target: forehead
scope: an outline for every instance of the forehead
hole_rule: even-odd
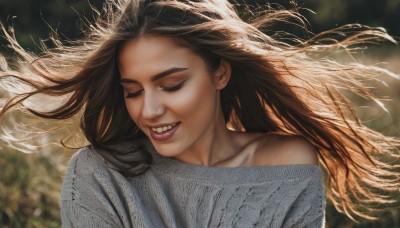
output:
[[[198,61],[197,56],[188,48],[178,45],[173,38],[156,36],[145,36],[124,42],[121,47],[118,56],[118,65],[120,70],[121,76],[129,77],[133,75],[152,75],[171,67],[188,67]]]

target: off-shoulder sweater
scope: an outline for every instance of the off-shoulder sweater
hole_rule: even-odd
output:
[[[159,155],[155,150],[151,152],[153,156],[153,163],[150,168],[141,175],[131,178],[127,178],[110,166],[102,156],[92,149],[85,147],[77,152],[71,159],[65,175],[61,196],[61,218],[63,227],[139,227],[175,227],[179,228],[232,227],[324,227],[325,221],[325,192],[322,172],[320,166],[311,164],[272,166],[230,167],[212,167],[186,163],[172,158]]]

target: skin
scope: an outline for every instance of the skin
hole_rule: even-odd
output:
[[[143,36],[139,38],[127,41],[122,45],[118,58],[118,64],[121,77],[121,84],[124,90],[125,102],[128,111],[133,121],[148,137],[159,154],[168,157],[172,157],[183,162],[208,166],[224,166],[228,167],[262,165],[269,165],[268,161],[273,161],[274,154],[265,151],[274,143],[270,140],[266,140],[266,135],[261,133],[255,133],[235,132],[228,129],[225,124],[220,102],[220,92],[227,84],[231,75],[230,63],[222,61],[219,67],[214,72],[209,71],[204,60],[187,48],[179,46],[169,37]],[[180,124],[172,138],[166,141],[159,141],[151,138],[149,126],[179,122]],[[154,76],[171,69],[177,69],[163,75],[165,76],[154,81]],[[180,88],[175,91],[168,91],[168,88],[176,87]],[[305,152],[313,156],[313,152]],[[306,151],[313,150],[306,147]],[[297,162],[302,160],[296,158]]]

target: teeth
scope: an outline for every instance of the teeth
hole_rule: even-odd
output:
[[[161,127],[156,128],[152,128],[152,130],[158,133],[161,133],[171,129],[177,124],[175,122],[174,124],[168,125]]]

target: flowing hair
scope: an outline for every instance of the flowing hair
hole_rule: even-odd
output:
[[[141,148],[140,141],[146,137],[133,122],[126,109],[116,59],[122,42],[145,35],[171,36],[179,44],[191,49],[206,61],[210,69],[216,69],[221,58],[228,61],[233,69],[229,83],[221,92],[221,104],[227,127],[237,131],[256,132],[272,132],[287,135],[301,135],[317,148],[320,163],[326,171],[327,181],[327,195],[337,209],[352,218],[359,217],[374,219],[373,213],[376,209],[375,204],[390,204],[395,202],[389,192],[398,191],[400,186],[398,147],[400,143],[399,139],[387,136],[366,127],[357,117],[352,104],[344,94],[351,93],[381,105],[380,101],[365,84],[387,75],[398,78],[396,74],[378,66],[361,64],[356,62],[341,63],[321,54],[341,50],[350,53],[360,45],[387,40],[395,42],[383,29],[357,25],[347,25],[315,35],[305,41],[292,37],[288,43],[279,38],[279,33],[268,35],[262,31],[278,22],[296,23],[303,26],[304,20],[297,10],[262,8],[247,15],[254,15],[244,20],[240,18],[235,6],[224,0],[111,0],[106,3],[102,12],[96,11],[99,19],[93,24],[89,24],[86,38],[64,44],[55,36],[51,36],[54,47],[49,48],[42,44],[42,54],[36,55],[28,52],[19,45],[12,33],[2,26],[3,33],[18,57],[18,64],[8,66],[4,58],[1,63],[0,84],[8,93],[8,99],[2,103],[1,116],[18,108],[46,119],[67,120],[76,117],[80,120],[80,128],[89,144],[124,175],[132,177],[143,173],[150,167],[152,160],[149,152],[135,149]],[[2,133],[10,136],[13,129],[8,129]],[[50,109],[44,103],[58,104]],[[139,142],[133,145],[128,142]]]

